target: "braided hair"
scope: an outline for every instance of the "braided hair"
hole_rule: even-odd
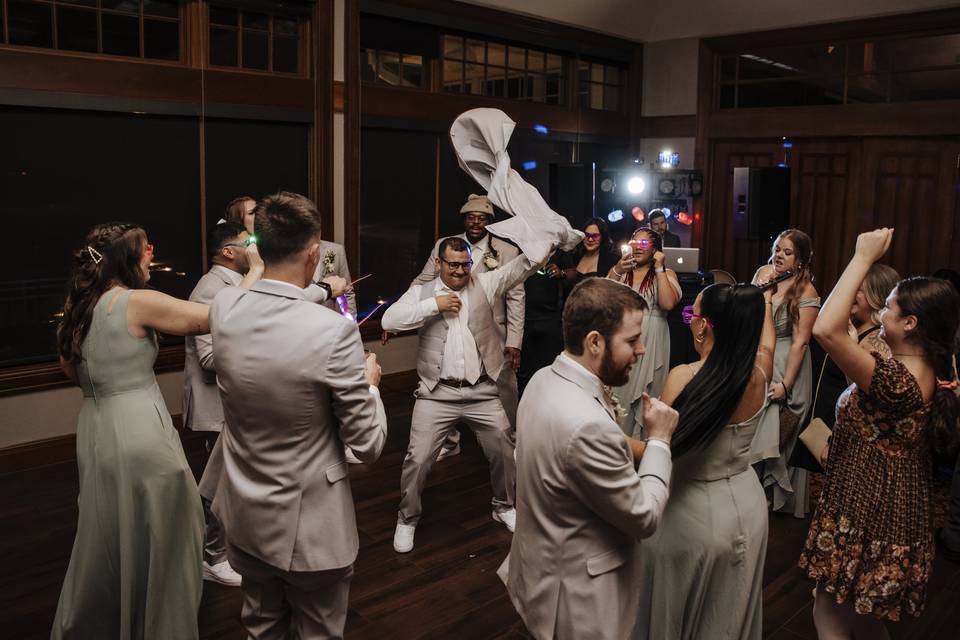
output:
[[[661,235],[647,226],[640,226],[631,234],[631,241],[635,240],[639,234],[644,233],[648,235],[653,245],[654,252],[658,252],[663,250]],[[654,285],[656,275],[652,256],[650,264],[643,279],[636,288],[641,294],[649,291]],[[634,283],[633,278],[633,270],[627,273],[627,285],[633,287]]]
[[[141,269],[140,263],[146,243],[146,232],[136,224],[115,222],[95,226],[87,235],[83,245],[73,253],[73,269],[68,281],[67,293],[62,315],[57,330],[57,344],[59,355],[68,362],[77,363],[82,358],[81,347],[91,325],[94,308],[101,297],[109,288],[118,284],[134,289],[145,287],[147,278]]]

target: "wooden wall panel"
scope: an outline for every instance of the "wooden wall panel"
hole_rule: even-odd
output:
[[[817,287],[821,293],[835,281],[852,252],[858,227],[847,212],[856,211],[858,176],[860,166],[860,145],[854,142],[819,143],[812,141],[795,143],[792,156],[790,225],[806,232],[811,236],[814,252],[812,269]]]
[[[732,200],[733,168],[738,167],[768,167],[777,164],[780,146],[777,142],[719,142],[714,145],[711,185],[707,197],[707,207],[703,217],[704,226],[702,246],[704,255],[701,264],[707,268],[716,268],[730,271],[739,281],[749,280],[758,266],[764,262],[769,254],[769,243],[753,240],[738,240],[733,238],[733,205]]]
[[[860,217],[863,229],[887,226],[896,228],[893,245],[887,258],[888,262],[904,275],[925,275],[943,267],[960,270],[960,256],[956,253],[957,205],[957,163],[960,156],[960,141],[953,139],[883,139],[864,140],[864,207]]]
[[[795,140],[790,159],[791,173],[790,225],[810,234],[814,248],[813,271],[818,291],[826,296],[852,255],[858,232],[889,225],[897,229],[893,246],[885,261],[904,275],[927,275],[944,266],[960,271],[960,207],[958,165],[960,161],[960,140],[949,138],[853,138],[834,140]],[[707,197],[703,237],[704,267],[726,269],[742,281],[750,278],[755,270],[769,255],[770,241],[734,240],[732,228],[732,194],[733,168],[770,166],[782,160],[780,141],[725,141],[711,143],[711,183]]]

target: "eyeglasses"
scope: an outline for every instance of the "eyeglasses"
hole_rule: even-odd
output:
[[[685,325],[691,325],[692,319],[697,318],[703,319],[712,329],[714,325],[706,316],[694,313],[694,308],[691,304],[682,308],[682,320]]]
[[[603,234],[599,233],[584,233],[584,235],[585,239],[593,241],[597,241],[601,240]]]
[[[653,246],[653,242],[651,240],[644,238],[634,239],[630,240],[629,244],[643,249],[648,249]]]
[[[233,243],[227,243],[223,245],[222,245],[221,249],[224,249],[228,247],[232,247],[245,248],[248,244],[248,242],[239,243],[235,242],[231,242]]]
[[[468,271],[470,270],[474,262],[471,260],[464,262],[454,262],[448,261],[441,257],[439,257],[440,260],[448,265],[451,270],[455,271],[461,269]]]

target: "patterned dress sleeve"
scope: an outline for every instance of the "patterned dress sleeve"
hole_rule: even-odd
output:
[[[901,415],[912,413],[920,409],[923,404],[923,398],[918,385],[912,375],[902,363],[893,358],[885,358],[877,351],[871,353],[875,360],[875,366],[870,385],[869,396],[877,403],[877,407],[886,414]]]

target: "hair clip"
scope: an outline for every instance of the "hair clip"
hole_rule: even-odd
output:
[[[223,218],[222,218],[217,221],[216,225],[225,224],[227,221]]]
[[[94,249],[89,245],[87,245],[86,249],[91,258],[97,266],[102,261],[103,257],[101,253]]]

